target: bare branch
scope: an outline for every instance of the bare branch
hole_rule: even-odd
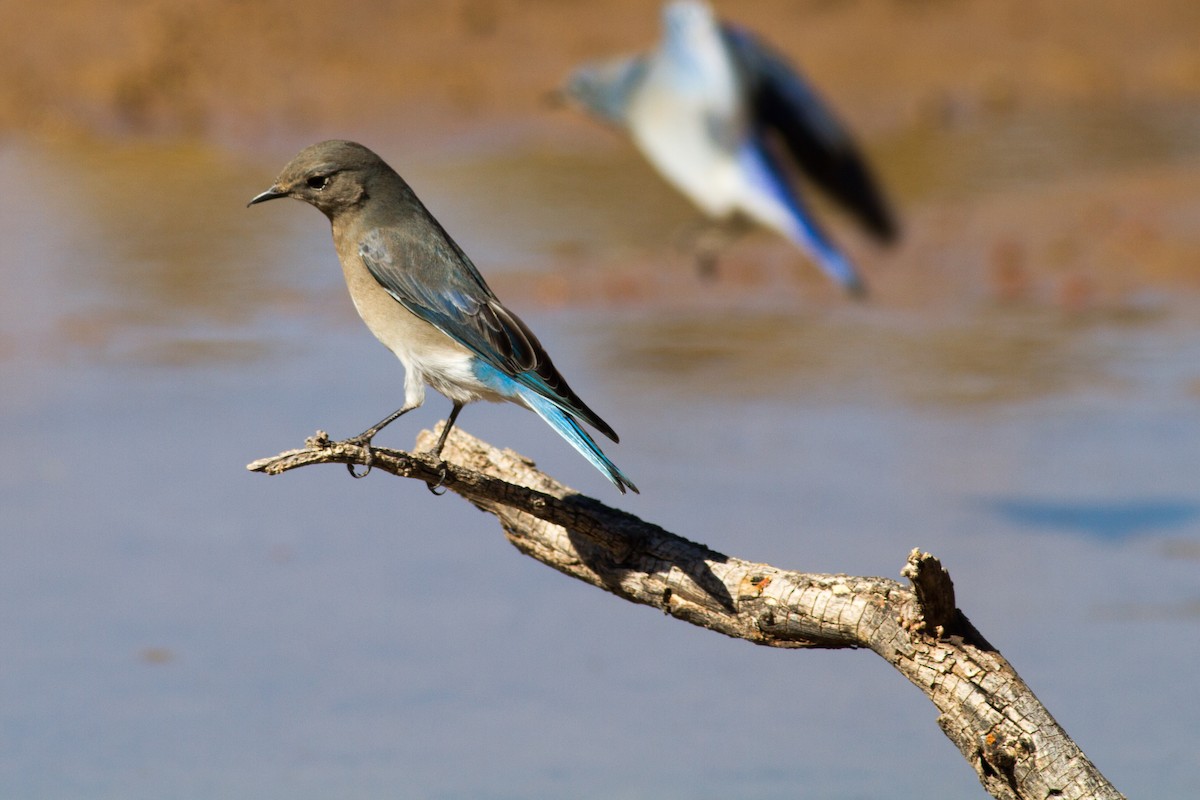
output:
[[[790,648],[867,648],[878,654],[927,695],[940,712],[938,724],[973,767],[987,792],[1001,800],[1060,798],[1122,798],[1089,761],[1001,655],[977,632],[955,604],[953,582],[936,557],[913,550],[902,571],[914,588],[884,578],[796,572],[726,556],[573,491],[538,470],[531,461],[509,450],[501,451],[455,428],[447,441],[443,463],[427,455],[373,448],[372,468],[442,486],[497,517],[509,541],[521,551],[554,568],[631,601],[652,606],[680,619],[754,644]],[[330,439],[320,431],[303,448],[253,462],[247,468],[273,475],[313,463],[367,464],[366,449]],[[422,431],[416,446],[427,450],[436,440],[435,432]]]

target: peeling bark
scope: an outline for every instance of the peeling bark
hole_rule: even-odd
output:
[[[938,724],[974,769],[987,792],[998,799],[1122,798],[1060,727],[1000,653],[985,640],[955,605],[953,583],[937,558],[913,549],[901,572],[912,588],[887,578],[801,573],[727,556],[577,493],[537,470],[533,462],[509,450],[499,450],[457,429],[452,431],[440,461],[424,454],[372,448],[371,467],[447,489],[498,519],[509,541],[524,553],[564,573],[631,601],[655,607],[681,620],[760,645],[789,648],[861,648],[873,650],[918,687],[939,708]],[[256,461],[248,469],[271,474],[322,462],[366,465],[369,453],[358,445],[331,441],[320,431],[303,448]],[[416,446],[424,452],[436,442],[435,432],[423,431]]]

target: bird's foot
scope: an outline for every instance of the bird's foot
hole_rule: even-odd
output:
[[[448,477],[447,462],[441,461],[439,469],[439,477],[436,483],[427,483],[427,487],[431,493],[437,496],[442,496],[449,490],[444,484]]]
[[[346,463],[347,469],[351,476],[357,479],[365,478],[372,471],[373,457],[373,451],[370,445],[371,437],[365,437],[361,435],[345,440],[345,443],[355,445],[365,449],[366,455],[363,461],[364,471],[360,473],[356,471],[356,465],[353,463]]]

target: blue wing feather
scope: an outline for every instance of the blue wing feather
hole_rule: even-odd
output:
[[[616,442],[616,433],[571,390],[532,331],[499,301],[471,261],[430,215],[424,215],[426,223],[411,219],[403,228],[372,228],[360,239],[359,254],[370,274],[397,302],[472,352],[480,360],[547,399],[566,412],[585,421]],[[426,225],[434,226],[435,230],[423,229]]]
[[[776,133],[803,172],[844,208],[856,216],[871,233],[883,241],[892,241],[897,235],[897,227],[890,208],[849,132],[838,120],[831,110],[785,58],[748,31],[725,22],[721,26],[722,37],[749,96],[754,120],[762,133]]]

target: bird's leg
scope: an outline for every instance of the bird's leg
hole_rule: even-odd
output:
[[[730,218],[721,220],[712,225],[697,238],[697,250],[696,254],[698,271],[703,278],[715,278],[717,262],[720,255],[730,248],[736,241],[747,233],[751,227],[742,215],[736,215]]]
[[[362,473],[356,473],[354,464],[347,464],[347,469],[354,478],[364,478],[371,472],[372,453],[370,445],[372,438],[385,427],[412,409],[407,405],[397,410],[382,420],[358,435],[345,440],[348,443],[355,444],[366,448],[367,454],[365,461],[366,470]]]
[[[438,441],[435,446],[430,452],[434,457],[440,458],[441,453],[450,432],[464,404],[460,402],[455,402],[444,426]]]
[[[438,441],[435,446],[430,452],[434,457],[440,459],[441,453],[450,432],[463,406],[462,402],[455,402],[444,426]],[[439,496],[447,490],[442,486],[447,476],[445,465],[443,461],[439,479],[436,484],[426,484],[432,493]],[[438,491],[440,487],[442,491]]]
[[[706,217],[696,217],[679,229],[674,238],[674,247],[684,254],[695,258],[699,264],[701,259],[698,253],[698,243],[705,230],[712,224]],[[700,270],[702,274],[706,273],[706,268],[702,266]]]
[[[742,216],[735,216],[729,219],[713,220],[702,218],[685,228],[679,238],[681,249],[688,250],[695,260],[700,276],[705,279],[712,279],[716,277],[716,269],[719,256],[737,239],[746,233],[750,227]]]

